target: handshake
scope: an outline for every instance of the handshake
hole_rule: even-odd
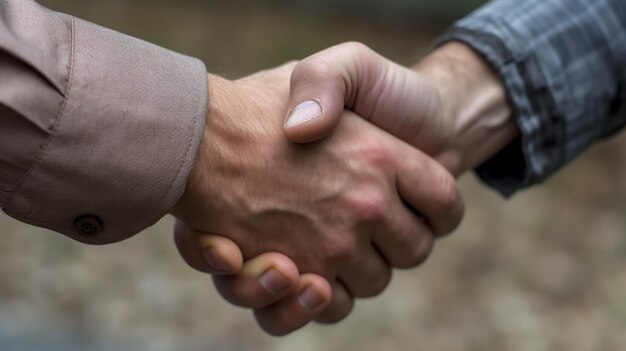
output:
[[[260,326],[272,335],[285,335],[311,322],[334,323],[350,314],[355,299],[374,296],[382,292],[390,281],[393,268],[413,268],[425,261],[433,249],[435,240],[453,231],[460,223],[464,209],[454,178],[486,161],[510,143],[519,135],[500,80],[482,58],[461,42],[450,42],[439,48],[410,69],[387,60],[360,43],[347,43],[330,48],[299,61],[233,81],[209,75],[209,109],[202,145],[184,194],[171,212],[178,218],[175,230],[176,244],[183,258],[192,268],[212,274],[218,291],[231,303],[252,309]]]

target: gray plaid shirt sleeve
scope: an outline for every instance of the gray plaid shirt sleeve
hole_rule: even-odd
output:
[[[518,190],[540,182],[585,150],[596,141],[619,130],[626,122],[626,0],[494,0],[454,25],[452,29],[438,40],[437,45],[453,40],[465,42],[484,57],[500,75],[521,131],[521,137],[477,169],[478,174],[488,184],[507,197]]]

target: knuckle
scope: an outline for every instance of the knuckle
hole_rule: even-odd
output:
[[[449,173],[445,172],[441,177],[439,188],[438,197],[439,205],[441,213],[446,216],[449,227],[444,229],[446,231],[452,231],[460,222],[464,211],[464,207],[462,199],[458,190],[456,180]],[[446,233],[437,233],[441,235]]]
[[[337,323],[343,320],[348,317],[351,313],[353,309],[354,305],[352,300],[340,306],[334,306],[322,312],[319,316],[315,318],[315,321],[319,323],[328,325]]]
[[[248,308],[254,307],[252,302],[246,300],[246,297],[236,286],[231,279],[226,277],[214,276],[213,278],[214,284],[217,290],[222,297],[223,298],[230,303],[236,306]]]
[[[361,151],[363,158],[370,164],[375,167],[379,167],[380,169],[384,169],[390,166],[393,156],[390,150],[386,148],[378,146],[371,146],[363,148]]]
[[[353,41],[348,41],[341,44],[339,46],[350,51],[352,51],[358,54],[368,52],[372,50],[365,44],[361,42]]]
[[[293,70],[300,61],[298,60],[289,60],[283,64],[283,67],[290,70],[290,71],[294,71]]]
[[[349,195],[346,201],[348,206],[357,222],[375,222],[384,221],[388,215],[388,208],[385,195],[379,189],[365,189]]]
[[[350,235],[339,237],[333,234],[332,240],[328,240],[324,246],[324,253],[327,258],[332,262],[349,262],[355,257],[356,253],[356,241],[354,237]]]
[[[325,60],[318,56],[314,55],[303,60],[298,63],[295,67],[292,74],[292,80],[305,80],[311,76],[320,77],[331,77],[337,74],[337,73],[331,64],[330,64]]]
[[[456,182],[454,178],[448,173],[444,172],[441,177],[440,188],[440,197],[441,205],[446,209],[452,209],[457,208],[460,197],[458,191]]]
[[[392,272],[388,271],[383,274],[378,275],[369,277],[367,281],[362,290],[355,292],[355,297],[364,298],[374,297],[379,295],[386,289],[390,282],[391,278],[391,273]]]
[[[414,256],[413,267],[416,267],[424,263],[431,255],[434,248],[434,239],[431,235],[427,235],[420,243],[418,246]]]
[[[282,314],[267,316],[260,315],[258,311],[255,311],[255,317],[259,325],[264,331],[273,336],[280,337],[285,336],[298,328],[295,325],[294,327],[292,319],[290,320],[289,316]]]
[[[431,235],[427,235],[427,236],[420,240],[419,244],[413,247],[413,249],[401,257],[398,257],[395,263],[396,268],[405,269],[409,269],[417,267],[424,263],[430,256],[434,248],[434,240]]]

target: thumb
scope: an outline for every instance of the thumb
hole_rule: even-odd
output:
[[[362,93],[368,94],[375,82],[379,81],[387,64],[385,60],[366,46],[358,43],[345,43],[326,49],[303,60],[296,65],[291,75],[290,96],[287,115],[284,126],[284,131],[288,140],[297,143],[305,143],[315,141],[323,138],[330,134],[339,121],[345,108],[352,109],[357,101],[356,97]]]

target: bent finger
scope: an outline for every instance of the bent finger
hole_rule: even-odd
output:
[[[434,245],[434,235],[430,227],[422,220],[399,201],[399,206],[390,212],[392,216],[389,220],[390,232],[380,231],[373,233],[372,240],[378,249],[392,267],[403,269],[413,268],[420,265],[429,257]]]
[[[241,271],[243,264],[243,257],[241,251],[235,242],[225,237],[209,233],[194,231],[183,222],[177,219],[174,232],[174,238],[176,246],[181,256],[186,262],[190,266],[195,269],[206,273],[219,275],[230,274],[235,274]]]
[[[345,286],[340,280],[335,280],[332,285],[332,299],[328,307],[321,312],[320,312],[318,316],[314,318],[314,321],[321,324],[334,324],[346,318],[352,311],[354,307],[354,298]]]
[[[289,258],[282,254],[274,252],[268,252],[260,255],[245,262],[240,273],[233,275],[214,275],[214,282],[220,294],[228,301],[238,306],[250,308],[261,308],[272,304],[284,298],[294,291],[298,286],[299,276],[299,272],[296,266]]]
[[[272,305],[265,308],[256,309],[254,312],[255,317],[259,325],[268,333],[275,336],[283,336],[303,327],[307,324],[329,305],[332,298],[332,294],[330,284],[321,276],[313,274],[303,274],[300,278],[296,292],[292,294],[288,297]]]
[[[406,144],[402,144],[404,153],[401,152],[397,155],[404,155],[401,159],[397,159],[398,167],[396,182],[398,193],[405,202],[408,208],[418,216],[423,215],[425,223],[430,226],[435,237],[446,235],[455,229],[461,222],[464,211],[464,204],[457,187],[456,179],[442,166],[430,157]]]
[[[381,293],[387,286],[391,280],[392,272],[388,262],[374,246],[369,240],[363,244],[363,248],[359,251],[359,255],[355,257],[352,261],[340,267],[337,276],[349,292],[352,297],[359,298],[373,297]]]

